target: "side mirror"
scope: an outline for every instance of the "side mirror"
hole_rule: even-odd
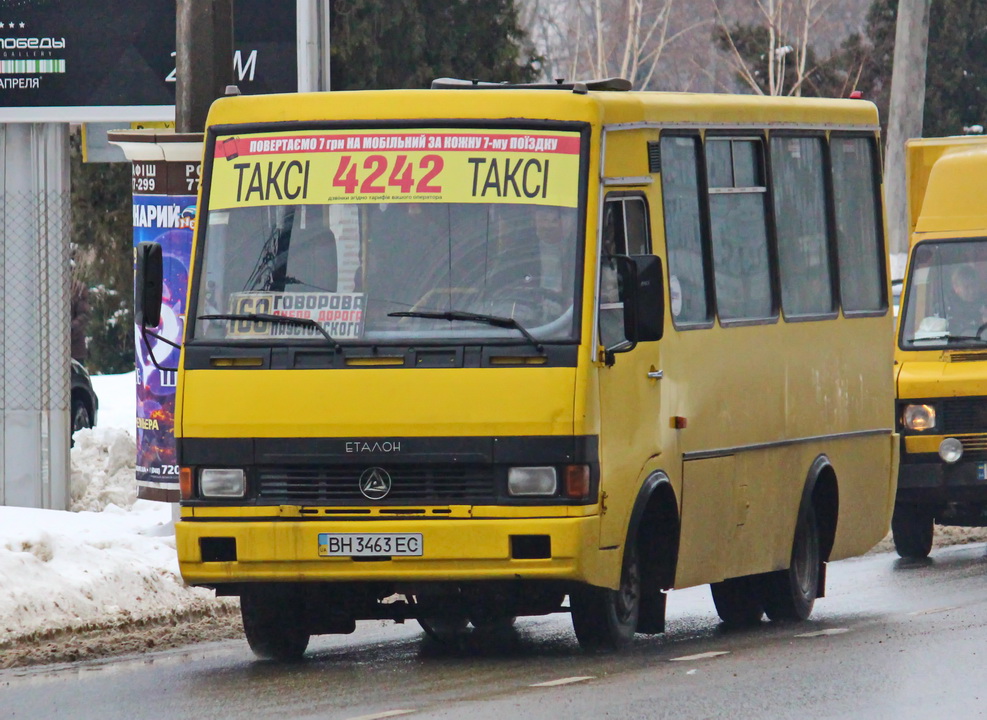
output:
[[[616,272],[619,295],[619,303],[622,307],[623,336],[617,344],[605,348],[605,361],[608,366],[614,363],[614,354],[631,351],[639,342],[656,341],[662,339],[664,326],[664,297],[662,264],[659,257],[651,255],[625,256],[609,256]]]
[[[135,321],[142,327],[156,328],[160,324],[163,287],[163,271],[162,246],[158,243],[144,241],[138,244],[136,248],[135,292]]]
[[[631,343],[658,341],[663,337],[664,321],[664,296],[662,263],[659,257],[652,255],[627,256],[627,262],[617,266],[619,273],[621,267],[633,268],[627,278],[621,277],[623,292],[625,336]]]

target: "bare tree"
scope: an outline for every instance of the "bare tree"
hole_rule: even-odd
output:
[[[850,34],[863,31],[869,0],[519,0],[522,22],[543,61],[544,79],[621,75],[631,80],[637,89],[734,92],[744,88],[763,93],[772,87],[777,94],[804,94],[807,83],[816,83],[820,74],[808,48],[828,54],[836,50]],[[711,37],[712,32],[753,26],[773,28],[773,39],[765,40],[755,54],[773,57],[772,79],[767,67],[743,63],[743,53],[719,46]],[[852,71],[845,83],[852,85],[856,75]]]
[[[825,20],[827,11],[833,7],[834,0],[754,0],[758,18],[750,25],[735,24],[731,29],[721,7],[722,0],[714,0],[717,26],[734,70],[753,93],[773,95],[801,95],[805,83],[817,68],[810,64],[810,39],[815,35],[817,27]],[[767,76],[762,83],[758,80],[759,68],[753,67],[738,45],[736,35],[740,27],[762,26],[768,33],[762,50],[766,64]],[[788,72],[790,62],[794,71]]]
[[[546,59],[544,71],[548,77],[625,77],[639,89],[653,87],[662,56],[671,44],[695,32],[698,28],[711,26],[712,20],[704,13],[696,13],[694,2],[683,12],[683,0],[577,0],[570,2],[555,0],[527,0],[522,19],[536,45]]]

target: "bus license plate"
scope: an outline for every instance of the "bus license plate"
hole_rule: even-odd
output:
[[[414,556],[422,556],[423,552],[422,533],[320,533],[318,537],[318,556],[335,557]]]

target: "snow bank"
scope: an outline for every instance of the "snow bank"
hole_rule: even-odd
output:
[[[44,637],[59,631],[89,629],[210,611],[220,604],[209,590],[188,588],[179,575],[171,504],[136,499],[135,442],[132,433],[118,427],[104,427],[101,422],[95,429],[77,431],[71,453],[70,512],[0,506],[0,646],[19,639]],[[112,377],[96,387],[102,409],[108,407],[107,417],[133,419],[133,374]]]
[[[203,601],[212,601],[213,592],[185,587],[178,571],[170,506],[138,500],[129,512],[109,504],[103,512],[66,512],[0,507],[0,644],[19,638],[44,635],[60,630],[79,629],[188,612]]]
[[[135,472],[136,447],[134,437],[128,432],[118,428],[98,428],[78,430],[74,436],[74,445],[71,451],[70,510],[74,512],[88,511],[99,512],[111,505],[130,510],[137,499]]]

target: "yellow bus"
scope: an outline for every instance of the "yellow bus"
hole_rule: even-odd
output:
[[[923,558],[931,551],[935,524],[977,527],[987,525],[987,295],[987,209],[983,201],[987,178],[987,137],[967,136],[911,140],[905,145],[910,229],[910,247],[895,354],[895,374],[897,385],[897,423],[902,436],[901,462],[892,528],[897,553],[906,558]]]
[[[209,112],[185,337],[178,378],[176,428],[183,497],[176,539],[181,572],[188,583],[240,598],[247,641],[260,657],[298,658],[313,634],[352,632],[360,619],[414,619],[439,640],[510,625],[517,616],[570,612],[578,643],[590,650],[619,648],[636,634],[662,632],[667,590],[710,583],[719,617],[731,625],[807,617],[824,590],[826,563],[867,551],[888,532],[896,482],[898,437],[893,428],[889,296],[875,107],[863,101],[632,92],[621,80],[534,86],[482,85],[449,80],[421,90],[220,98]],[[142,291],[140,312],[149,328],[155,324],[155,293]],[[139,265],[154,268],[154,247],[142,246]],[[154,273],[138,268],[142,289]]]

